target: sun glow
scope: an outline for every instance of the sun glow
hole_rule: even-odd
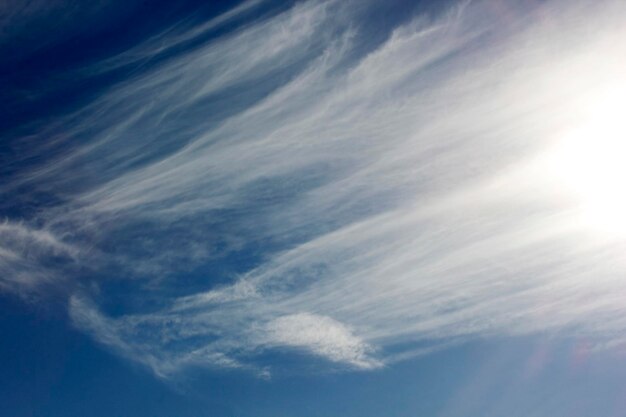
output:
[[[550,167],[562,188],[572,198],[579,209],[582,217],[581,221],[595,230],[617,237],[626,237],[626,82],[608,86],[600,91],[585,97],[582,107],[580,122],[575,128],[568,131],[558,145],[550,153]]]

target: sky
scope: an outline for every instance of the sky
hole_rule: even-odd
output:
[[[444,1],[369,0],[117,1],[7,1],[0,3],[0,271],[0,403],[6,416],[236,417],[464,417],[626,417],[626,192],[626,4],[620,0]]]

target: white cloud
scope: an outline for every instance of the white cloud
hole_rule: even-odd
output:
[[[372,348],[354,335],[352,331],[344,325],[329,317],[316,315],[308,313],[297,313],[279,317],[268,323],[265,329],[266,344],[278,346],[288,346],[306,349],[317,355],[324,357],[332,361],[349,364],[359,368],[368,369],[377,367],[382,364],[369,356],[368,352]]]
[[[46,267],[46,263],[53,259],[74,262],[80,254],[80,250],[75,246],[65,243],[50,231],[45,229],[35,228],[21,222],[13,222],[6,220],[0,223],[0,288],[9,291],[31,295],[41,284],[54,282],[62,279],[57,272]]]
[[[573,97],[583,97],[625,63],[614,56],[624,56],[622,19],[626,12],[616,1],[590,5],[551,1],[527,9],[510,4],[496,10],[487,2],[469,3],[433,20],[419,17],[395,29],[385,41],[373,48],[347,2],[303,3],[286,12],[242,28],[122,84],[67,119],[68,136],[88,137],[87,144],[20,178],[20,183],[38,183],[66,191],[74,199],[40,215],[51,234],[26,232],[34,246],[63,247],[55,236],[74,229],[101,243],[140,223],[140,237],[130,236],[121,272],[133,277],[137,270],[127,265],[150,263],[152,294],[159,302],[152,310],[109,317],[97,308],[99,293],[72,298],[70,305],[73,321],[103,343],[165,375],[192,365],[251,369],[263,375],[266,368],[255,364],[261,351],[291,347],[358,368],[376,368],[386,362],[421,352],[473,337],[555,331],[593,336],[599,343],[614,343],[626,327],[623,312],[624,241],[609,242],[586,229],[571,206],[533,170],[534,157],[555,140],[562,128],[575,125],[578,114]],[[261,252],[256,262],[242,272],[190,285],[185,266]],[[15,255],[14,246],[3,247],[6,260]],[[86,165],[94,176],[79,176]]]

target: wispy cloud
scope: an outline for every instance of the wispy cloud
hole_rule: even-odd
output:
[[[88,241],[94,246],[89,255],[127,280],[142,274],[147,286],[135,295],[156,298],[151,308],[108,316],[97,304],[109,295],[84,289],[70,297],[70,314],[76,325],[128,358],[144,363],[163,377],[189,365],[245,368],[266,376],[261,353],[276,349],[295,349],[364,370],[471,337],[538,332],[591,335],[600,343],[616,343],[626,326],[623,316],[623,241],[611,241],[590,231],[577,215],[577,206],[543,175],[537,156],[579,123],[579,98],[603,86],[603,78],[616,76],[625,63],[621,22],[626,10],[617,1],[575,5],[557,1],[522,6],[498,2],[462,3],[441,14],[417,15],[400,24],[381,42],[371,40],[362,10],[376,5],[328,1],[299,3],[291,9],[235,30],[112,87],[106,94],[49,129],[85,142],[56,156],[49,164],[24,173],[6,188],[24,184],[57,190],[66,200],[40,214],[48,234],[30,238],[36,245],[70,250],[67,242]],[[208,272],[212,266],[229,263],[229,257],[249,258],[251,263],[233,272]],[[189,31],[191,39],[206,29]],[[6,260],[16,251],[8,245]]]
[[[350,364],[360,368],[374,368],[380,366],[380,362],[370,359],[367,352],[372,349],[354,334],[344,325],[331,318],[305,313],[298,313],[280,317],[270,322],[265,329],[266,333],[264,338],[269,345],[294,347],[308,349],[313,353],[337,362]]]
[[[62,279],[49,265],[60,262],[74,262],[80,255],[80,249],[63,241],[46,229],[36,229],[23,223],[6,221],[0,223],[0,289],[18,293],[30,293],[42,284]]]

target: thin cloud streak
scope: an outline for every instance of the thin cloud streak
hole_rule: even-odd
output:
[[[48,230],[32,228],[26,224],[6,221],[0,223],[0,289],[19,294],[33,291],[42,284],[63,280],[55,271],[50,269],[49,264],[53,262],[73,263],[79,259],[82,250],[72,245],[64,242]]]

